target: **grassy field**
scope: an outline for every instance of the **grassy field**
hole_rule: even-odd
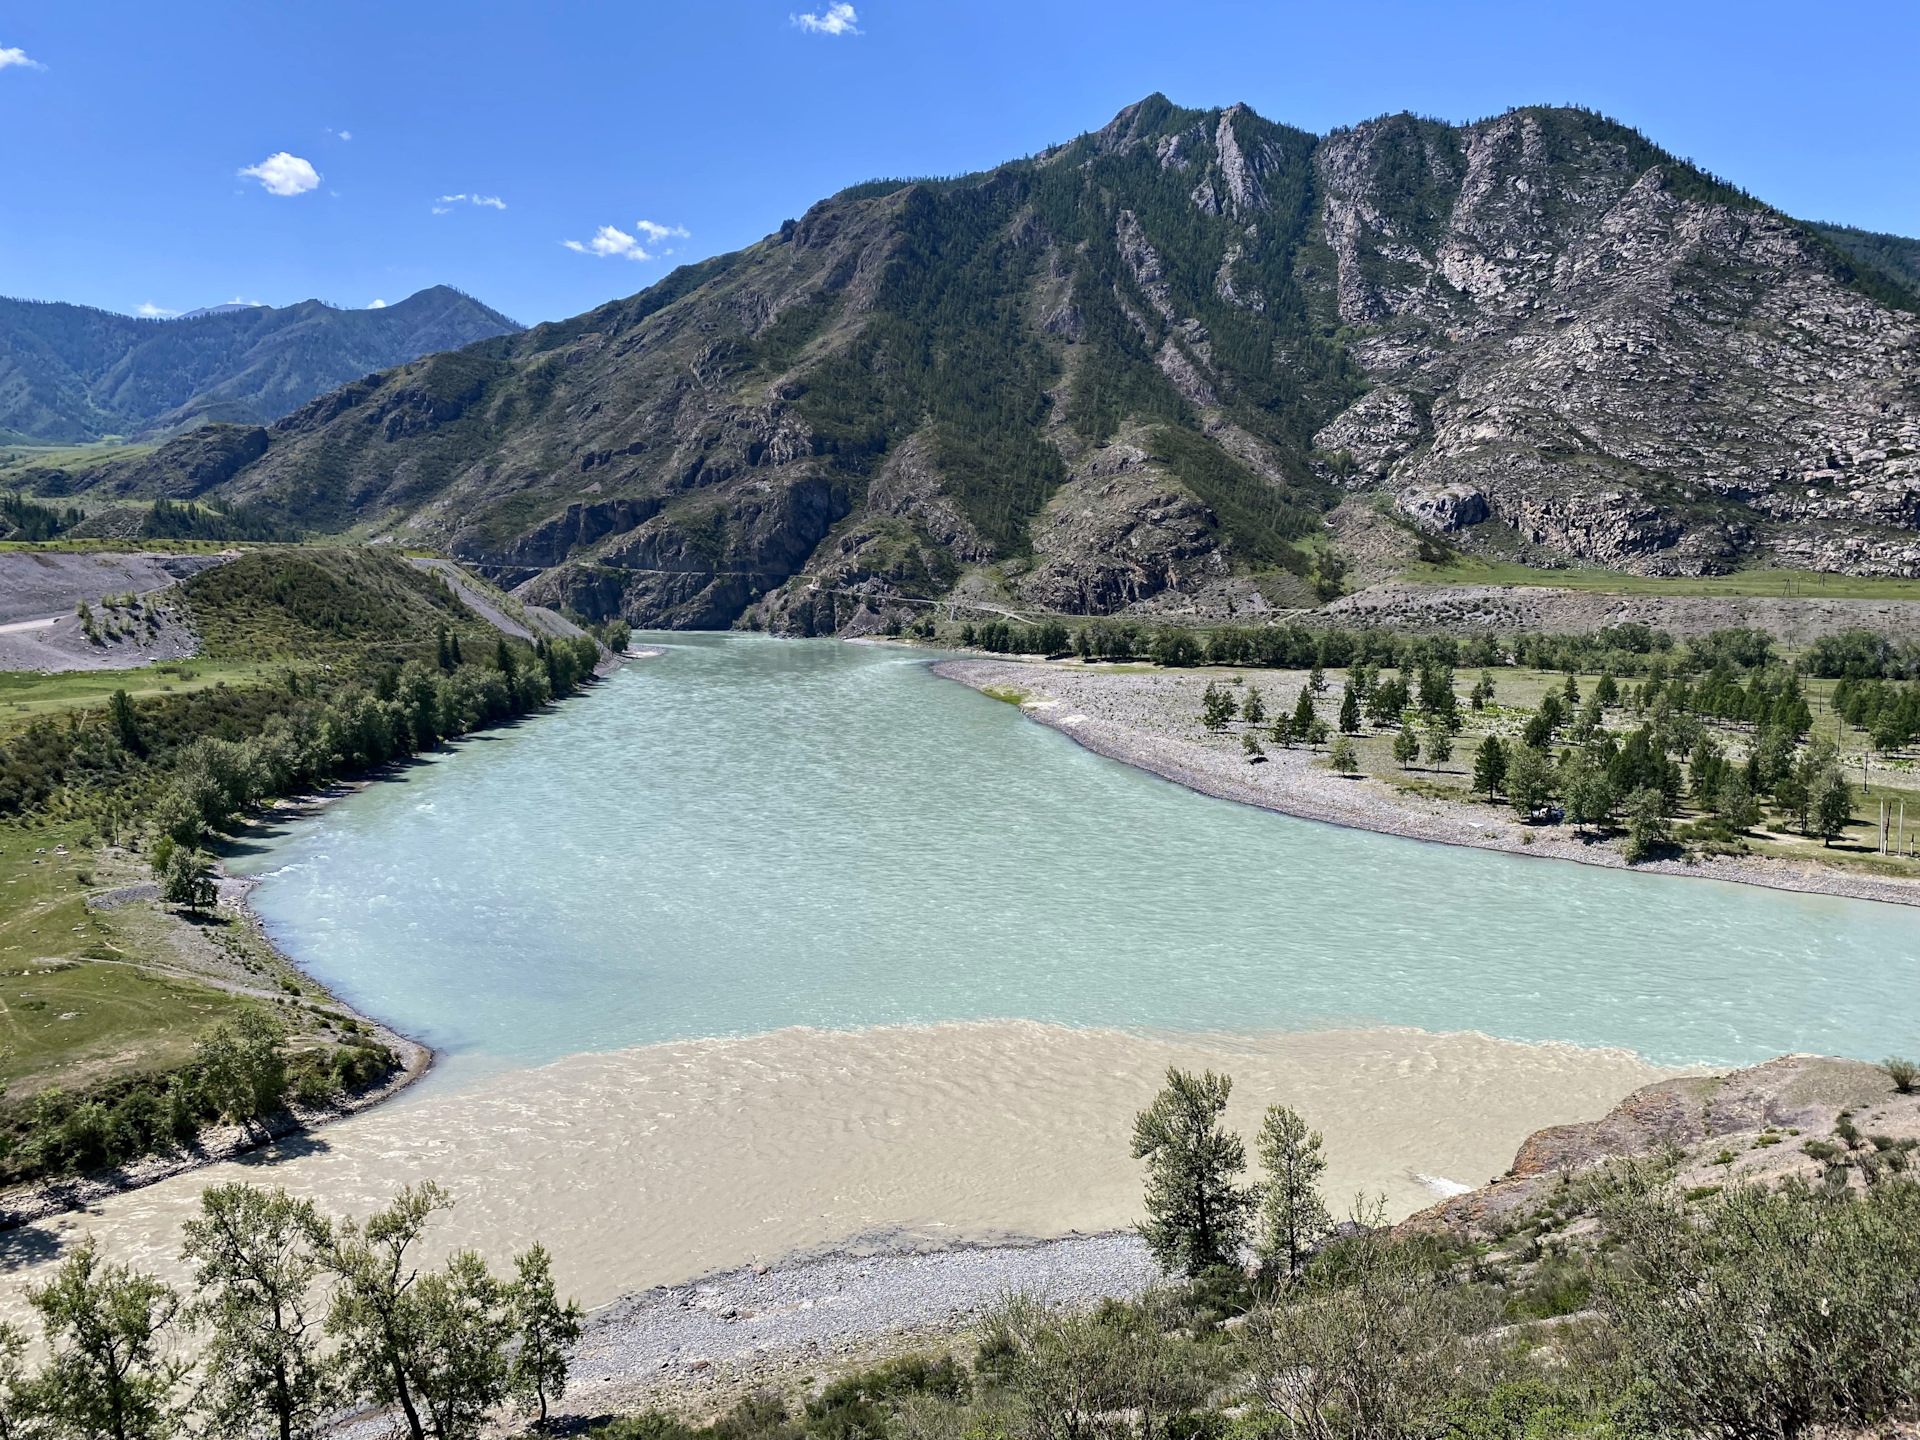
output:
[[[153,444],[128,444],[97,442],[83,445],[0,445],[0,488],[17,488],[23,472],[39,469],[78,469],[90,467],[108,460],[137,458],[159,448]]]
[[[0,671],[0,732],[17,723],[68,710],[103,708],[113,691],[124,689],[136,700],[171,693],[189,693],[222,684],[235,685],[261,683],[299,665],[293,663],[195,659],[169,661],[128,670],[59,672]]]
[[[1649,577],[1599,569],[1543,570],[1510,563],[1489,563],[1464,558],[1447,566],[1421,564],[1410,567],[1400,578],[1410,583],[1555,588],[1638,596],[1782,597],[1818,599],[1920,600],[1920,580],[1856,577],[1792,570],[1746,570],[1727,575],[1694,577]]]
[[[187,1059],[200,1035],[245,1002],[217,988],[141,968],[139,961],[174,957],[153,955],[117,912],[91,913],[84,902],[107,881],[140,877],[102,874],[78,824],[44,824],[27,827],[0,827],[0,1076],[18,1093],[22,1079],[30,1090],[48,1083],[77,1084],[133,1071],[162,1069]]]

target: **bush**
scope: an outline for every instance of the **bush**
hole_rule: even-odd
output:
[[[1670,1191],[1621,1189],[1607,1206],[1606,1221],[1622,1245],[1622,1263],[1602,1272],[1599,1291],[1604,1308],[1620,1330],[1648,1417],[1659,1430],[1735,1436],[1792,1436],[1815,1425],[1864,1426],[1908,1409],[1920,1384],[1920,1309],[1913,1294],[1920,1271],[1920,1185],[1894,1178],[1852,1201],[1792,1180],[1775,1190],[1735,1185],[1693,1208]]]
[[[1903,1094],[1913,1093],[1917,1080],[1920,1080],[1920,1066],[1911,1060],[1898,1057],[1890,1057],[1883,1061],[1881,1067],[1892,1081],[1897,1092]]]

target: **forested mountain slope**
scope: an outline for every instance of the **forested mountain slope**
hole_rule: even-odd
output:
[[[172,320],[145,320],[70,304],[0,299],[0,430],[23,438],[68,443],[175,428],[202,418],[255,424],[271,420],[355,377],[518,328],[512,321],[458,291],[440,285],[378,310],[339,310],[312,299],[289,307],[223,307]]]
[[[275,423],[268,450],[220,488],[227,500],[270,505],[292,523],[436,544],[538,600],[652,625],[715,626],[747,620],[806,632],[868,627],[909,598],[944,594],[1098,614],[1206,592],[1255,609],[1335,588],[1324,515],[1353,490],[1375,490],[1398,519],[1468,549],[1684,574],[1764,560],[1878,573],[1920,568],[1920,298],[1860,245],[1841,246],[1584,110],[1527,108],[1461,128],[1395,115],[1319,138],[1234,109],[1189,112],[1155,95],[1096,132],[1034,158],[956,180],[873,183],[842,192],[748,249],[682,269],[640,296],[351,383]]]

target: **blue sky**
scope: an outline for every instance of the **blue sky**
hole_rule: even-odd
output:
[[[646,287],[678,263],[752,242],[831,191],[870,177],[977,170],[1099,126],[1121,106],[1156,90],[1194,108],[1245,101],[1267,117],[1318,131],[1400,109],[1462,121],[1526,103],[1575,102],[1599,108],[1794,214],[1920,235],[1920,148],[1913,123],[1920,73],[1920,7],[1911,0],[1832,7],[1774,4],[1445,4],[1092,0],[799,0],[516,4],[333,0],[323,3],[12,1],[0,7],[0,294],[172,312],[238,298],[281,305],[309,297],[357,307],[450,282],[525,322],[561,317]]]

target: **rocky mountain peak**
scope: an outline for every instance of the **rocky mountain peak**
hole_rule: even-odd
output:
[[[347,526],[444,547],[535,599],[646,623],[843,631],[912,620],[934,603],[1095,613],[1257,614],[1327,590],[1327,516],[1360,507],[1444,545],[1544,563],[1584,560],[1667,574],[1766,562],[1897,573],[1920,569],[1915,295],[1871,258],[1899,248],[1797,223],[1591,111],[1533,106],[1463,126],[1392,114],[1320,138],[1235,107],[1188,111],[1155,94],[1039,158],[952,180],[873,182],[833,195],[751,248],[680,269],[650,290],[577,317],[358,380],[279,421],[268,450],[221,487],[305,525]]]

